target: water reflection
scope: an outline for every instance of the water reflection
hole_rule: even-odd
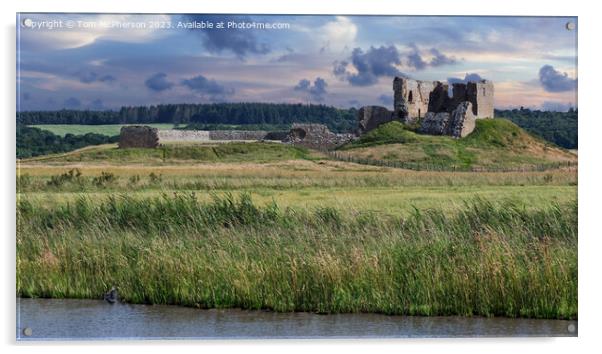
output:
[[[577,321],[488,318],[388,316],[373,314],[354,314],[320,315],[305,313],[278,313],[262,311],[226,310],[204,310],[173,306],[157,306],[118,304],[112,305],[100,300],[46,299],[17,299],[17,335],[19,340],[52,339],[82,339],[207,338],[352,338],[405,337],[543,336],[576,336]],[[31,336],[25,336],[22,331],[26,328],[31,328]],[[568,330],[570,324],[574,325],[574,333]]]

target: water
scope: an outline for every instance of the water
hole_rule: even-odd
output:
[[[66,339],[200,339],[321,338],[388,338],[411,337],[489,337],[512,336],[577,336],[577,321],[494,318],[432,317],[390,316],[374,314],[352,314],[320,315],[308,313],[277,313],[264,311],[224,310],[206,310],[174,306],[111,304],[99,300],[47,299],[17,299],[17,340]],[[30,336],[23,335],[27,328]]]

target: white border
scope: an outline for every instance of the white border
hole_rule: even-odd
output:
[[[504,353],[515,350],[545,351],[549,353],[562,353],[599,348],[598,319],[602,318],[598,299],[601,290],[600,281],[601,240],[598,210],[602,209],[599,204],[600,159],[598,155],[602,132],[601,99],[597,93],[600,77],[599,61],[601,56],[599,43],[600,25],[600,11],[593,5],[567,1],[551,0],[531,3],[524,0],[473,1],[468,0],[408,1],[364,0],[292,1],[243,0],[206,2],[186,0],[155,1],[143,0],[99,0],[95,2],[60,0],[46,1],[20,0],[14,3],[2,2],[2,42],[3,62],[1,67],[3,82],[1,95],[4,114],[2,118],[2,185],[4,189],[1,217],[5,232],[2,236],[2,292],[1,311],[3,319],[1,326],[2,342],[9,351],[60,353],[79,353],[84,348],[92,353],[120,350],[131,350],[141,346],[150,353],[165,352],[167,346],[176,346],[178,351],[236,350],[261,353],[300,352],[340,349],[349,352],[408,350],[417,353],[427,352]],[[579,164],[579,338],[537,339],[354,340],[318,341],[236,341],[232,342],[200,341],[96,342],[92,345],[88,343],[15,344],[15,226],[14,222],[15,194],[15,14],[19,12],[85,12],[208,13],[355,14],[418,15],[522,15],[579,16],[579,73],[584,73],[579,79]]]

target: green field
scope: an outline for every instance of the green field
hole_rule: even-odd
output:
[[[30,125],[33,127],[49,131],[60,136],[65,136],[66,134],[83,135],[89,133],[94,133],[109,136],[119,135],[121,127],[125,126],[125,124],[94,125],[66,124],[55,124],[53,125]],[[171,129],[175,126],[172,124],[145,124],[143,125],[154,127],[163,130]]]
[[[112,286],[118,286],[124,301],[135,303],[174,304],[207,308],[238,308],[327,313],[352,312],[422,315],[472,315],[547,318],[577,318],[577,167],[531,172],[455,172],[415,171],[332,160],[326,154],[284,144],[266,143],[229,143],[225,144],[174,144],[155,149],[119,149],[114,145],[93,146],[72,152],[19,160],[17,174],[18,204],[17,295],[31,297],[99,298]],[[404,147],[408,153],[419,145],[379,143],[346,147],[342,151],[355,153],[367,149]],[[429,143],[422,141],[422,149],[434,144],[475,144],[468,141],[432,137]],[[495,135],[483,134],[478,142],[495,141]],[[536,149],[531,158],[547,160]]]

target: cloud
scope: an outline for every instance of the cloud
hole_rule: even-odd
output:
[[[159,92],[170,89],[175,85],[173,83],[167,80],[167,74],[159,72],[155,74],[148,78],[145,82],[145,86],[155,92]]]
[[[433,56],[433,57],[430,62],[430,66],[435,67],[441,66],[444,65],[449,65],[457,63],[457,61],[455,57],[451,57],[446,55],[442,53],[438,50],[434,48],[431,48],[430,52]]]
[[[197,93],[208,96],[212,98],[223,98],[226,96],[232,95],[234,93],[234,89],[225,87],[221,85],[216,81],[212,79],[208,79],[202,75],[198,75],[189,79],[186,79],[181,82],[183,86],[187,87],[191,90]]]
[[[350,18],[342,16],[337,16],[334,21],[328,22],[319,28],[312,31],[321,37],[323,45],[320,49],[321,54],[330,50],[339,51],[344,49],[347,44],[351,45],[355,40],[358,32],[358,28]]]
[[[383,105],[388,106],[393,106],[393,99],[392,95],[388,94],[383,94],[379,96],[378,95],[378,99]]]
[[[311,84],[310,80],[304,79],[300,80],[294,88],[295,91],[298,91],[308,93],[311,99],[318,102],[322,102],[324,99],[327,92],[326,87],[328,86],[325,80],[319,77],[314,80],[313,87]]]
[[[78,99],[74,97],[69,97],[71,98],[66,99],[63,104],[63,107],[69,109],[76,109],[81,107],[81,101]]]
[[[368,86],[376,84],[381,77],[406,76],[395,67],[401,64],[401,59],[399,53],[393,45],[386,47],[385,46],[375,47],[371,46],[369,50],[365,52],[360,48],[354,49],[349,60],[337,61],[333,62],[333,72],[335,76],[347,81],[354,86]],[[355,71],[349,70],[350,64]]]
[[[413,51],[408,54],[407,59],[407,65],[417,70],[422,70],[426,68],[428,64],[421,56],[417,47],[415,44],[412,44]]]
[[[106,74],[107,75],[100,75],[95,72],[89,71],[91,72],[80,72],[76,74],[80,82],[88,84],[96,82],[112,82],[117,80],[114,76]]]
[[[428,52],[432,57],[429,61],[425,60],[419,49],[413,42],[410,46],[412,50],[410,52],[407,56],[407,65],[412,68],[416,70],[423,70],[429,67],[438,67],[438,66],[455,64],[457,62],[456,58],[447,55],[435,48],[431,48]]]
[[[569,78],[567,73],[563,73],[556,70],[553,66],[549,65],[545,65],[540,68],[539,73],[539,81],[545,91],[550,92],[561,92],[570,91],[575,89],[577,85],[577,79]]]
[[[268,44],[259,42],[255,35],[253,30],[249,29],[227,28],[207,28],[202,30],[192,29],[194,31],[199,33],[202,37],[203,44],[208,51],[212,53],[220,53],[224,51],[229,51],[235,54],[238,58],[243,59],[249,54],[266,54],[270,52]],[[222,16],[190,15],[185,15],[183,20],[192,21],[206,21],[214,23],[234,21],[235,22],[248,22],[252,21],[250,18],[241,16]]]
[[[466,73],[465,77],[464,79],[452,77],[449,77],[447,80],[449,84],[462,83],[472,82],[476,82],[484,80],[479,74],[475,73]]]

